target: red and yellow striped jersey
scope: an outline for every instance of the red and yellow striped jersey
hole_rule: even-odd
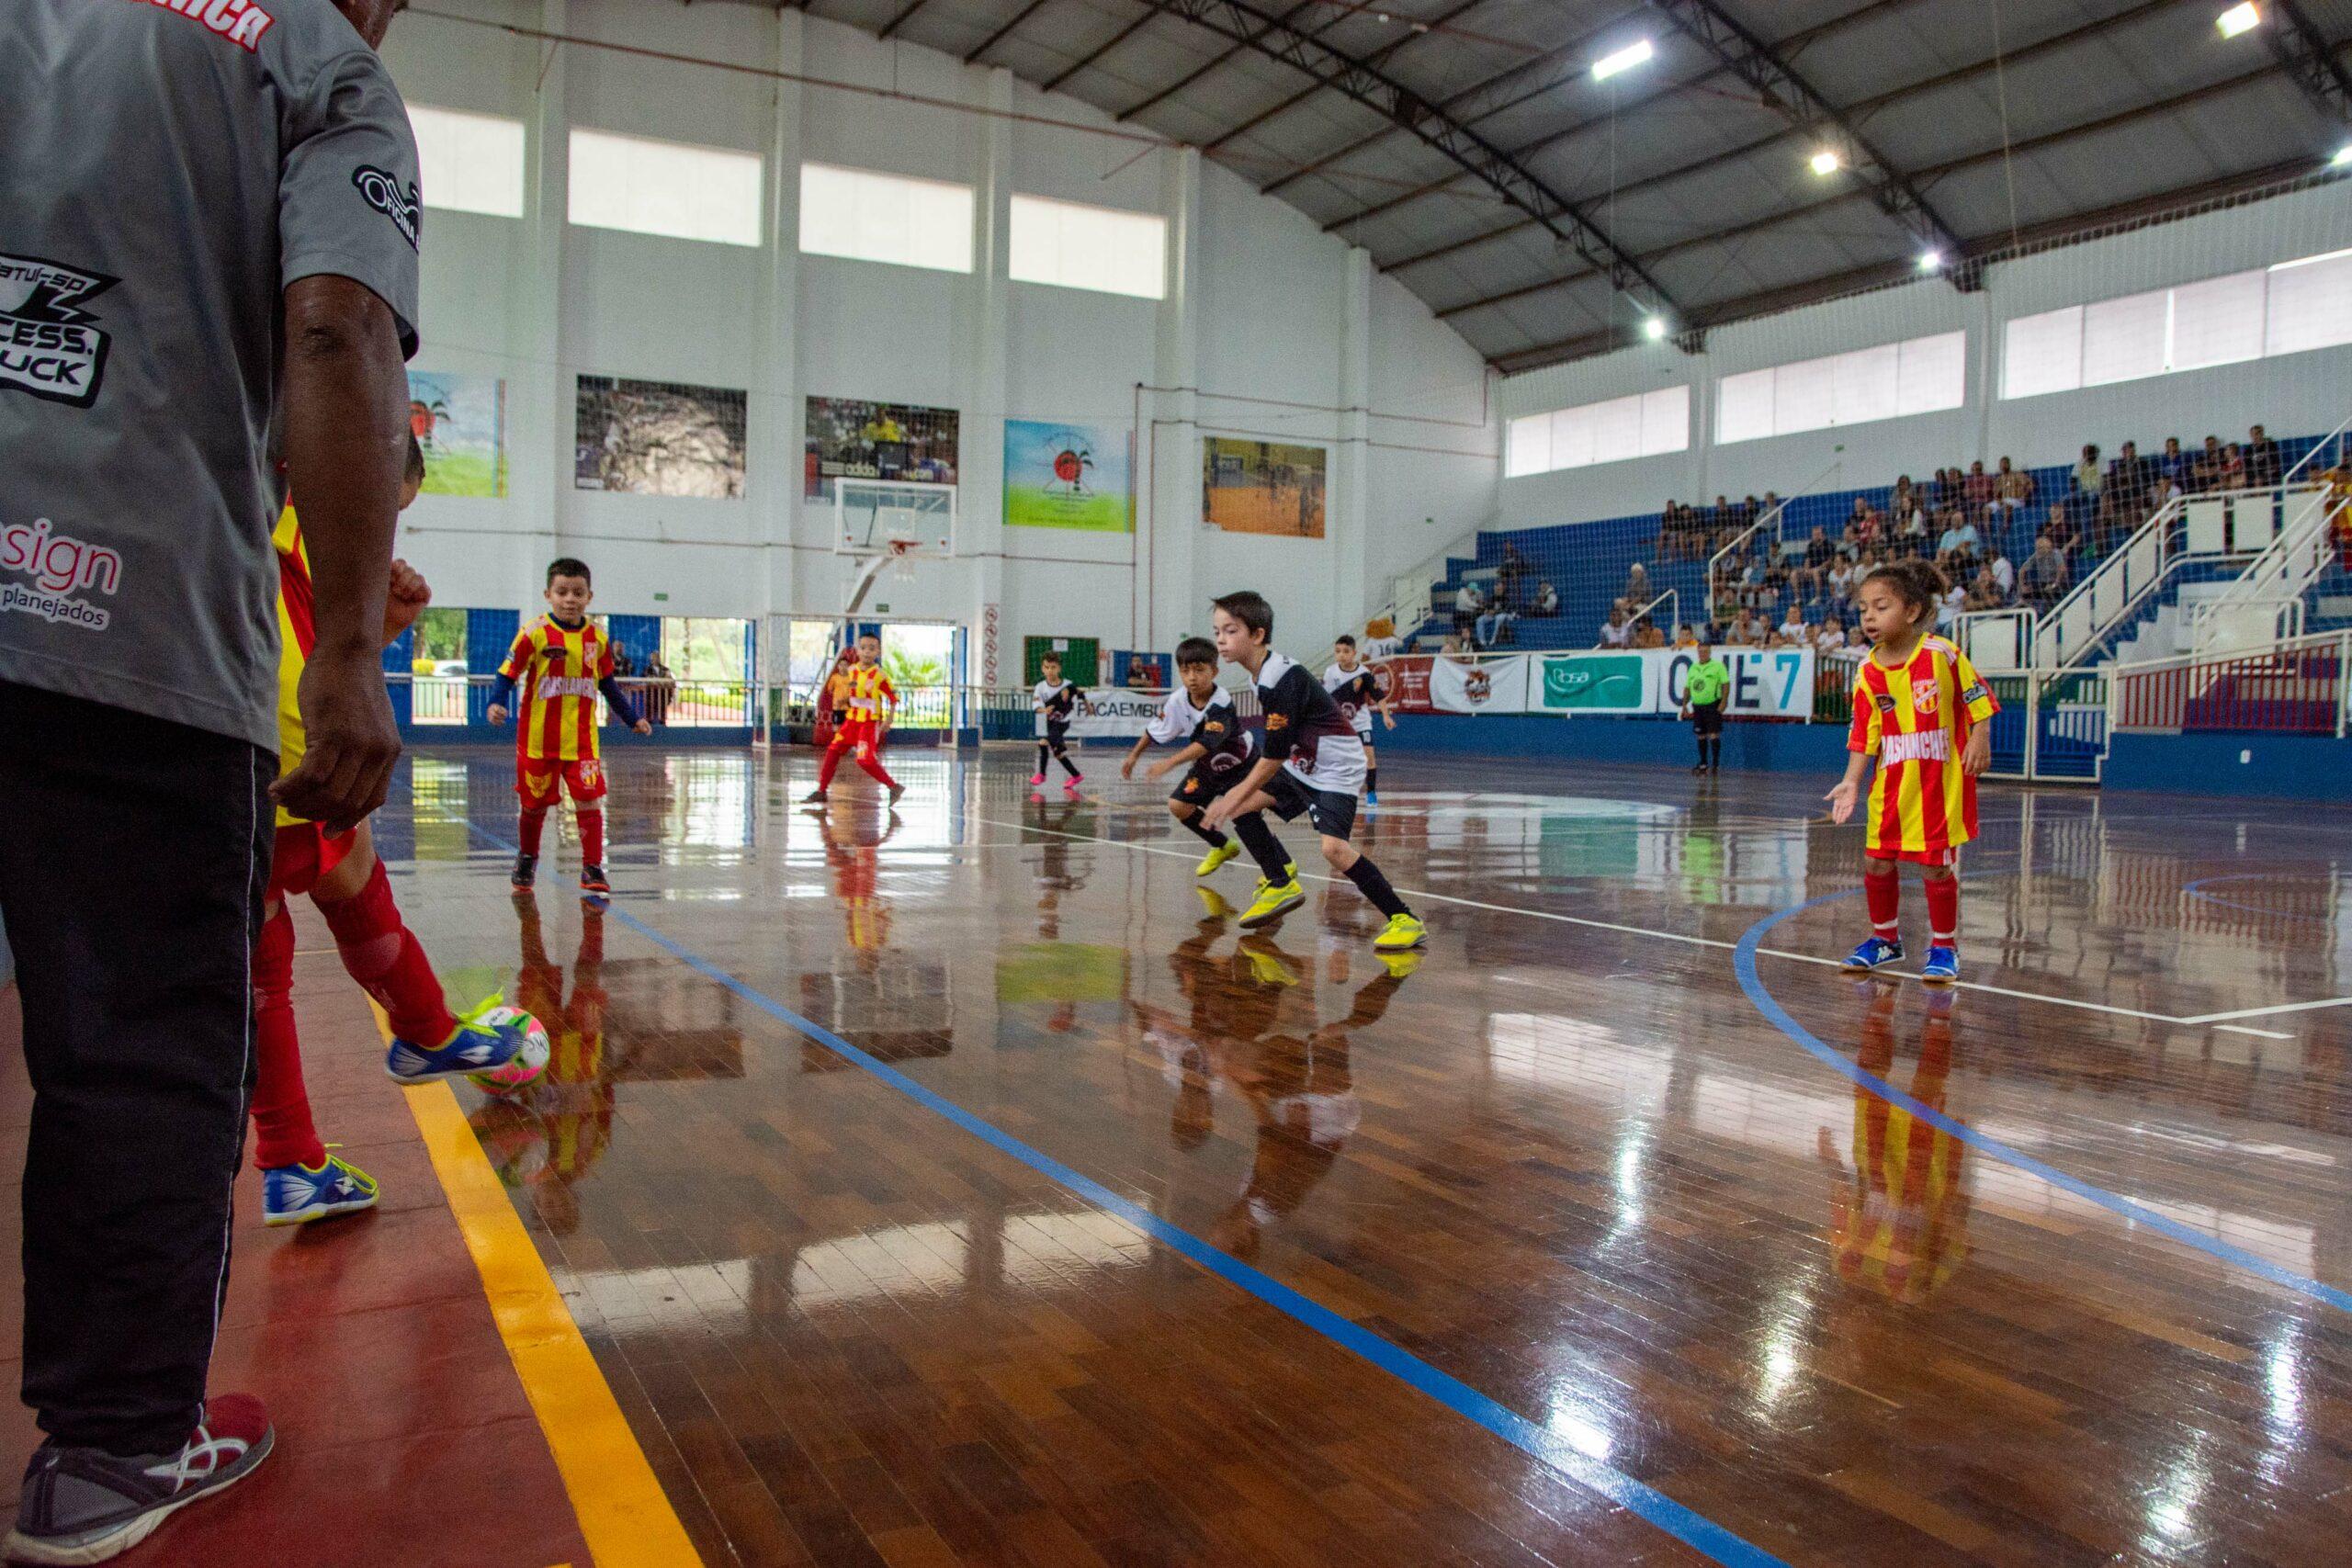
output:
[[[300,526],[293,507],[284,508],[272,536],[281,571],[277,607],[281,646],[278,700],[278,777],[293,772],[306,751],[307,735],[298,701],[300,678],[316,639],[312,585]],[[299,821],[280,807],[275,815],[277,827],[288,826]]]
[[[836,701],[847,713],[849,722],[874,721],[882,717],[884,701],[895,707],[899,698],[887,674],[879,666],[869,667],[853,666],[833,678]]]
[[[517,754],[531,760],[578,761],[596,759],[600,756],[597,720],[598,682],[613,675],[616,666],[610,643],[593,619],[568,629],[548,615],[523,630],[516,638],[500,672],[516,683]]]
[[[1877,756],[1877,769],[1870,788],[1868,847],[1874,854],[1921,854],[1952,850],[1973,840],[1977,830],[1976,783],[1963,773],[1960,761],[1972,731],[1996,713],[1999,705],[1960,649],[1943,637],[1928,636],[1901,666],[1889,667],[1875,650],[1864,660],[1855,683],[1849,750]]]

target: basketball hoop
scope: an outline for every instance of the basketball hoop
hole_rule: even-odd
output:
[[[887,544],[888,565],[895,580],[902,583],[913,581],[915,574],[915,560],[917,542],[911,539],[892,538]]]

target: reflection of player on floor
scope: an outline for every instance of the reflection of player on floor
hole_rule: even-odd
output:
[[[1372,740],[1371,715],[1377,710],[1386,728],[1394,730],[1395,721],[1389,701],[1381,690],[1377,674],[1362,660],[1354,636],[1343,634],[1334,641],[1334,663],[1325,670],[1322,681],[1362,743],[1365,757],[1364,804],[1376,805],[1377,761]]]
[[[564,968],[549,960],[536,901],[526,894],[514,900],[520,928],[521,963],[514,986],[518,1000],[547,1025],[551,1052],[544,1075],[523,1094],[491,1101],[469,1119],[503,1185],[528,1190],[539,1218],[552,1234],[568,1236],[576,1231],[581,1211],[573,1188],[605,1154],[611,1141],[616,1101],[616,1084],[624,1063],[606,1049],[607,995],[602,984],[605,909],[600,901],[582,901],[582,927],[566,997]]]
[[[1946,1283],[1968,1256],[1967,1232],[1971,1204],[1964,1182],[1964,1142],[1857,1084],[1853,1089],[1852,1169],[1848,1171],[1828,1126],[1818,1130],[1817,1156],[1831,1174],[1831,1247],[1840,1279],[1910,1304],[1924,1302]],[[1954,1061],[1954,992],[1929,993],[1909,1091],[1912,1098],[1939,1113],[1945,1111],[1948,1076]],[[1865,1072],[1883,1079],[1894,1072],[1896,1045],[1893,1020],[1898,992],[1875,981],[1857,982],[1867,996],[1857,1065]]]
[[[1085,690],[1062,678],[1062,662],[1057,654],[1047,653],[1039,660],[1042,678],[1033,689],[1033,710],[1040,716],[1044,733],[1038,743],[1036,769],[1029,781],[1035,790],[1046,782],[1049,756],[1058,761],[1068,774],[1064,792],[1074,799],[1082,776],[1066,750],[1069,727],[1077,710],[1085,705]]]
[[[1426,931],[1375,864],[1349,842],[1364,772],[1363,747],[1319,681],[1270,647],[1272,611],[1262,595],[1244,590],[1215,600],[1214,629],[1220,656],[1252,674],[1265,715],[1265,750],[1243,780],[1207,807],[1201,826],[1214,829],[1228,823],[1260,865],[1266,882],[1241,922],[1247,928],[1270,923],[1304,901],[1304,893],[1262,814],[1271,808],[1287,821],[1306,814],[1317,829],[1327,863],[1354,883],[1387,919],[1374,945],[1385,951],[1414,947],[1426,941]]]
[[[881,765],[877,752],[899,698],[887,674],[880,667],[881,644],[878,635],[869,632],[856,637],[857,664],[833,679],[834,694],[844,715],[826,751],[816,787],[803,799],[809,804],[825,800],[843,755],[854,755],[859,768],[887,789],[888,801],[894,805],[906,792]]]
[[[574,558],[559,558],[548,565],[544,595],[550,612],[518,635],[499,671],[486,716],[492,726],[504,724],[512,703],[517,710],[517,793],[521,801],[519,851],[511,879],[517,891],[533,886],[547,813],[567,790],[573,801],[582,846],[581,890],[594,895],[610,891],[604,865],[605,778],[601,765],[596,699],[602,694],[616,716],[639,735],[650,735],[651,728],[616,680],[613,649],[604,631],[586,618],[593,593],[589,567]]]
[[[399,912],[367,823],[338,836],[280,810],[262,927],[253,954],[251,976],[257,1058],[251,1111],[255,1129],[254,1163],[263,1174],[265,1224],[293,1224],[365,1210],[378,1201],[378,1182],[327,1149],[316,1129],[307,1094],[291,995],[295,936],[287,899],[307,894],[325,919],[347,972],[387,1012],[395,1037],[386,1065],[396,1080],[411,1084],[503,1067],[523,1048],[528,1021],[485,1026],[451,1015],[436,974]],[[280,568],[279,776],[298,766],[308,743],[297,694],[314,635],[309,561],[296,513],[288,506],[274,535]],[[432,597],[423,579],[403,562],[393,562],[383,637],[388,646],[413,623]],[[412,435],[401,507],[412,502],[425,478],[422,452]]]
[[[1169,799],[1169,810],[1179,822],[1210,846],[1195,874],[1207,877],[1241,851],[1224,832],[1202,826],[1200,818],[1206,805],[1239,781],[1256,751],[1255,735],[1242,725],[1230,696],[1216,685],[1216,649],[1208,639],[1195,637],[1182,640],[1174,652],[1181,684],[1166,697],[1161,710],[1123,761],[1120,776],[1131,779],[1136,764],[1151,743],[1182,744],[1182,750],[1152,765],[1148,775],[1156,781],[1181,765],[1191,764],[1184,779]]]

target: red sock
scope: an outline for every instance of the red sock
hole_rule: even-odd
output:
[[[1899,880],[1894,868],[1891,864],[1883,873],[1866,869],[1864,883],[1869,913],[1874,934],[1888,940],[1899,940]]]
[[[299,1037],[290,999],[295,937],[289,913],[282,908],[264,925],[252,956],[252,990],[257,1038],[257,1075],[251,1108],[256,1134],[254,1157],[258,1169],[300,1163],[317,1167],[326,1156],[313,1123],[302,1072]]]
[[[380,862],[359,894],[342,901],[316,901],[334,938],[346,972],[386,1010],[397,1037],[429,1047],[438,1046],[455,1032],[458,1022],[447,1007],[441,985],[419,942],[404,925]]]
[[[590,865],[602,865],[604,859],[605,843],[604,817],[601,808],[577,810],[577,822],[582,840],[582,855],[583,863]]]
[[[878,753],[871,751],[860,751],[857,759],[859,765],[869,776],[888,788],[897,788],[895,781],[880,763]]]
[[[1959,890],[1956,877],[1926,880],[1924,891],[1928,910],[1932,944],[1948,945],[1956,942]]]
[[[830,789],[842,758],[849,749],[846,745],[837,740],[828,748],[821,761],[817,788],[820,792]]]
[[[522,853],[536,858],[539,855],[547,811],[543,808],[524,808],[520,819],[520,849]]]

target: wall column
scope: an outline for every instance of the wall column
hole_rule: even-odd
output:
[[[1189,631],[1206,632],[1205,595],[1215,591],[1196,573],[1195,558],[1202,533],[1198,404],[1200,245],[1200,154],[1194,148],[1160,150],[1162,210],[1169,223],[1169,288],[1159,310],[1155,339],[1154,384],[1181,390],[1143,394],[1134,459],[1138,495],[1136,544],[1142,624],[1136,632],[1136,646],[1158,651]]]
[[[519,97],[529,104],[526,123],[526,209],[517,265],[506,278],[514,333],[509,350],[515,371],[509,382],[510,503],[523,522],[516,545],[513,603],[528,612],[540,604],[546,561],[562,552],[563,515],[573,475],[572,374],[564,355],[561,310],[569,157],[567,48],[536,41],[518,51]],[[559,35],[568,30],[568,0],[539,0],[537,27]]]

